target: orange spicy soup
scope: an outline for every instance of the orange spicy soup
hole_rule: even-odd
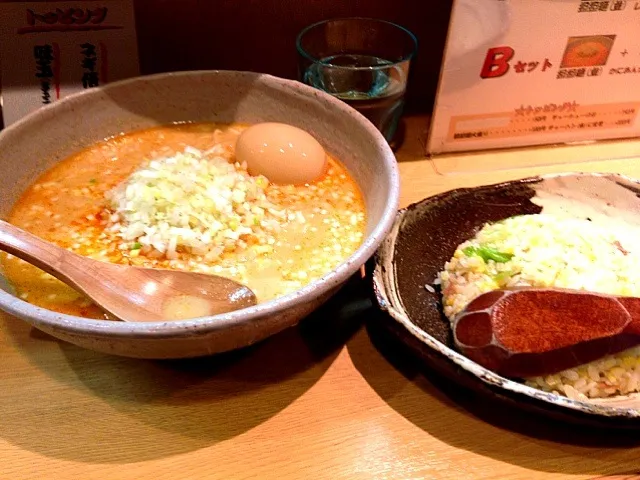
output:
[[[262,302],[290,293],[330,272],[358,249],[364,237],[366,218],[362,195],[344,167],[334,158],[329,157],[326,173],[314,183],[299,186],[270,184],[264,177],[253,177],[234,159],[236,137],[248,126],[205,123],[164,126],[121,135],[96,144],[64,160],[45,173],[25,191],[11,212],[8,221],[49,241],[82,255],[106,262],[216,274],[235,279],[249,286]],[[6,275],[21,298],[33,304],[59,312],[91,318],[104,318],[103,312],[80,294],[48,274],[10,255],[2,255],[2,261]]]

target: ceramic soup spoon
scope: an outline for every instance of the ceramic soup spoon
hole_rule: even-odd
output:
[[[257,304],[256,296],[248,287],[223,277],[197,273],[120,265],[103,262],[84,257],[57,246],[6,222],[0,220],[0,249],[32,264],[57,278],[87,296],[108,313],[123,321],[146,322],[195,318],[230,312]]]

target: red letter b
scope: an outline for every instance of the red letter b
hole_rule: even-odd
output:
[[[509,62],[515,53],[513,48],[505,46],[503,47],[497,47],[489,49],[480,75],[482,79],[498,77],[502,76],[508,72],[509,68]]]

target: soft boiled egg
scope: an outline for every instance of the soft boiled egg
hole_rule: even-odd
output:
[[[327,162],[326,154],[323,148],[315,138],[304,130],[283,123],[261,123],[249,127],[239,135],[236,145],[236,157],[239,162],[246,163],[249,174],[254,175],[263,175],[270,181],[276,184],[284,185],[289,184],[298,185],[310,183],[316,180],[325,173]]]

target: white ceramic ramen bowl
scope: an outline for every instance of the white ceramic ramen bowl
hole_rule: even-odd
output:
[[[83,92],[42,108],[0,133],[0,192],[0,215],[6,216],[25,188],[52,165],[86,146],[116,134],[168,123],[185,121],[236,122],[250,123],[273,121],[288,123],[311,132],[326,149],[344,164],[364,194],[368,220],[364,242],[356,252],[330,273],[296,292],[256,306],[227,314],[177,322],[133,323],[95,320],[61,314],[37,307],[15,297],[5,279],[1,278],[0,309],[55,337],[89,349],[120,355],[144,358],[173,358],[201,356],[247,346],[294,325],[324,302],[371,257],[392,226],[398,206],[399,179],[395,157],[379,131],[355,110],[329,95],[297,82],[262,74],[226,71],[194,71],[139,77]]]

